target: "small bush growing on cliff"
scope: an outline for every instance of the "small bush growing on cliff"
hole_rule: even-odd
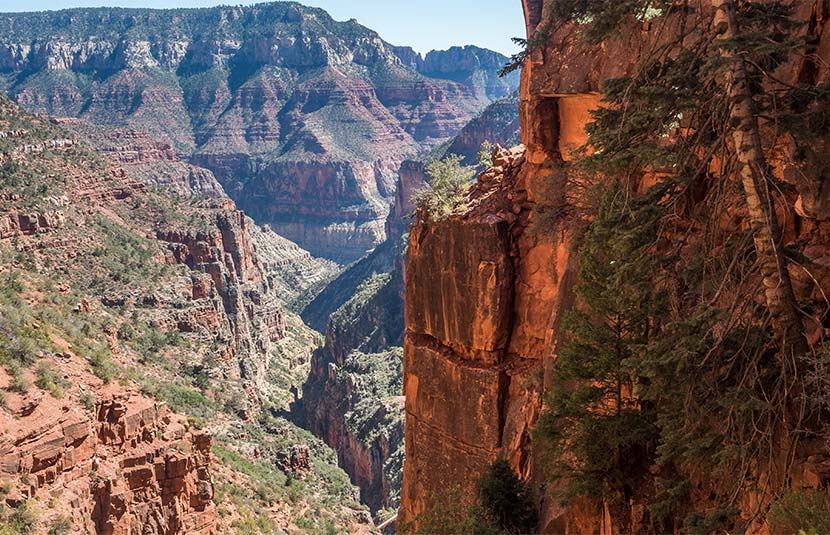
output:
[[[461,165],[463,158],[457,155],[451,154],[442,159],[433,161],[428,164],[426,169],[430,180],[429,185],[415,196],[414,202],[417,212],[432,220],[439,220],[458,212],[464,205],[466,191],[474,174],[474,169]]]
[[[62,515],[58,515],[50,524],[48,531],[48,535],[68,535],[72,527],[72,522],[70,517]]]
[[[493,163],[493,145],[488,140],[484,140],[480,146],[477,158],[479,166],[485,168],[492,167]]]
[[[35,371],[36,379],[35,384],[40,388],[47,391],[54,397],[59,399],[63,397],[63,392],[70,384],[55,368],[51,363],[44,361],[39,363]]]
[[[4,505],[0,506],[0,535],[28,535],[35,532],[38,522],[38,514],[33,505],[31,500],[28,500],[15,507],[8,509]]]

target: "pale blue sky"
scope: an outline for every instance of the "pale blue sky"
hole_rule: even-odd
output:
[[[324,8],[337,20],[357,19],[362,24],[379,32],[384,39],[393,44],[410,46],[423,53],[433,49],[445,49],[454,45],[473,44],[510,54],[517,50],[510,40],[511,37],[524,36],[524,26],[520,0],[301,0],[302,4]],[[201,7],[223,4],[258,3],[253,1],[223,0],[0,0],[0,12],[48,10],[81,7],[111,6],[168,8],[173,7]]]

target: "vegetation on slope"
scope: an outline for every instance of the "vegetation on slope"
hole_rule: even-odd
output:
[[[166,247],[153,237],[157,228],[191,229],[214,219],[216,208],[210,203],[176,198],[136,185],[83,143],[26,152],[22,147],[71,137],[68,133],[44,120],[27,115],[1,96],[0,132],[15,131],[14,136],[0,137],[0,161],[7,163],[0,187],[0,222],[16,220],[18,212],[38,214],[60,212],[49,225],[29,234],[16,230],[0,240],[0,365],[11,379],[2,393],[40,390],[92,412],[96,401],[95,385],[70,384],[55,364],[79,360],[105,383],[118,382],[126,389],[139,389],[189,416],[191,427],[207,427],[216,438],[215,454],[222,462],[214,466],[221,512],[235,533],[309,533],[342,532],[354,524],[371,522],[347,477],[336,465],[335,455],[322,442],[266,409],[259,420],[244,422],[237,415],[250,410],[250,399],[237,380],[227,380],[222,360],[230,342],[218,332],[179,330],[175,317],[190,309],[191,271],[186,265],[165,263]],[[27,533],[33,524],[55,533],[66,532],[65,520],[56,517],[47,525],[33,511],[49,511],[47,504],[37,502],[0,510],[0,533]],[[309,446],[310,466],[300,474],[273,468],[282,451],[297,445]],[[97,202],[96,195],[103,195],[107,202]]]

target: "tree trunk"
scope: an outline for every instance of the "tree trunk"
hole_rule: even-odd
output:
[[[741,55],[724,48],[720,51],[731,63],[728,86],[731,109],[731,119],[734,126],[733,137],[753,233],[757,257],[760,262],[766,301],[771,317],[773,329],[780,344],[782,353],[804,354],[808,349],[787,266],[788,262],[782,251],[781,233],[776,214],[773,197],[770,193],[765,156],[762,144],[755,102],[749,85],[746,65]],[[734,0],[711,0],[715,10],[715,29],[721,39],[730,39],[737,35],[739,31]]]

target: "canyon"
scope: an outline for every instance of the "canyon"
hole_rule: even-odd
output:
[[[425,58],[408,48],[389,45],[374,32],[352,21],[335,22],[325,11],[286,1],[253,6],[169,11],[110,9],[89,9],[31,14],[4,14],[0,19],[0,89],[29,111],[56,117],[78,117],[97,125],[130,127],[169,142],[173,151],[188,162],[212,171],[229,195],[250,216],[315,254],[343,262],[355,261],[385,239],[384,222],[395,193],[395,177],[402,161],[451,137],[489,103],[517,89],[517,76],[499,77],[495,73],[508,59],[494,52],[470,46],[430,52]]]
[[[611,3],[522,0],[527,39],[512,71],[498,74],[512,59],[472,45],[422,54],[387,42],[355,20],[336,22],[325,11],[290,2],[175,10],[96,8],[0,16],[0,98],[0,533],[196,534],[477,532],[486,520],[497,533],[515,533],[502,522],[521,509],[540,533],[621,535],[631,533],[820,533],[830,504],[826,365],[830,330],[826,124],[830,1],[806,0],[793,3],[792,47],[754,63],[731,54],[753,40],[723,36],[728,26],[707,3],[680,15],[671,10],[592,10]],[[458,207],[439,214],[424,208],[424,195],[441,195],[431,163],[454,158],[477,178],[460,186]],[[721,11],[749,25],[786,17],[755,2],[722,2]],[[797,337],[780,336],[781,286],[791,285]],[[764,166],[745,164],[749,133],[757,132]],[[738,95],[737,64],[753,73],[750,97]],[[492,513],[493,490],[509,493],[506,514]],[[765,264],[764,220],[767,224],[778,273]],[[613,368],[612,394],[591,398],[606,386],[601,367]],[[696,136],[720,121],[705,145],[685,148]],[[586,422],[589,446],[578,447],[576,422]],[[733,114],[755,103],[755,126]],[[617,304],[632,302],[636,319],[627,323]],[[768,188],[753,200],[750,173]],[[612,209],[621,197],[626,210],[616,220]],[[681,48],[653,60],[668,42]],[[741,464],[716,464],[734,454]]]
[[[108,9],[3,15],[2,88],[14,101],[2,99],[0,239],[4,275],[9,277],[0,321],[4,428],[1,523],[30,523],[31,529],[131,533],[141,524],[147,533],[375,532],[374,524],[393,517],[400,500],[404,440],[402,378],[404,236],[414,195],[427,184],[426,161],[445,155],[451,143],[473,164],[483,140],[509,142],[517,136],[516,79],[496,76],[506,57],[477,47],[458,47],[422,56],[404,47],[393,47],[356,23],[337,23],[321,10],[283,3],[244,8],[172,11],[169,21],[157,11]],[[231,33],[223,43],[202,41],[200,32],[216,24]],[[360,258],[345,269],[336,263]],[[34,35],[33,26],[52,30]]]

